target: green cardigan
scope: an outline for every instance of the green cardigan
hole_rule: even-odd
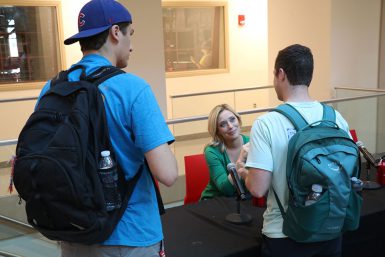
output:
[[[210,175],[210,179],[208,184],[204,190],[201,195],[201,199],[205,199],[220,196],[228,196],[226,197],[235,196],[235,189],[228,179],[227,165],[231,162],[227,154],[226,150],[223,152],[220,151],[219,147],[209,146],[204,151],[206,162],[209,168]],[[241,135],[243,139],[244,144],[249,143],[249,136]]]

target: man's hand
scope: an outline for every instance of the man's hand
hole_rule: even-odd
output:
[[[238,175],[244,180],[248,173],[248,171],[245,167],[245,165],[250,146],[250,143],[247,143],[242,146],[240,154],[238,159],[236,162],[236,167]]]

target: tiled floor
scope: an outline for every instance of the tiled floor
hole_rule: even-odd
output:
[[[32,234],[27,236],[20,236],[18,237],[0,241],[0,256],[2,256],[2,252],[6,253],[10,256],[14,255],[18,257],[20,256],[27,257],[60,257],[60,250],[59,245],[55,242],[45,240],[40,234]]]
[[[59,245],[55,242],[48,240],[38,233],[32,229],[27,227],[16,224],[12,222],[6,221],[0,219],[0,256],[31,257],[60,257],[60,250]]]

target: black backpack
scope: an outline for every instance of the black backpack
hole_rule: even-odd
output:
[[[86,77],[84,67],[76,66],[68,70],[60,72],[52,81],[50,88],[39,101],[35,110],[26,123],[19,136],[16,151],[13,180],[20,197],[26,202],[26,210],[28,222],[41,233],[49,239],[86,244],[95,244],[105,241],[110,235],[126,209],[130,196],[141,173],[142,165],[136,175],[130,181],[126,181],[113,152],[110,141],[103,100],[102,96],[98,89],[98,85],[109,78],[125,72],[113,66],[103,67]],[[100,159],[100,152],[108,149],[118,166],[118,183],[122,204],[120,208],[111,211],[107,211],[101,182],[98,175],[98,163]],[[68,74],[76,69],[82,69],[82,74],[79,81],[68,81]]]

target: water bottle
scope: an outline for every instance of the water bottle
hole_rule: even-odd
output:
[[[305,202],[305,206],[308,206],[316,202],[320,199],[322,192],[322,186],[318,184],[313,184],[311,188],[312,190],[307,197]]]
[[[363,187],[363,181],[362,181],[356,177],[353,177],[349,180],[351,180],[351,186],[352,190],[356,191],[359,192],[357,191],[362,191]]]
[[[117,167],[112,159],[110,155],[110,151],[106,150],[101,152],[101,159],[99,163],[99,176],[103,186],[104,196],[105,197],[106,209],[108,212],[121,207],[121,196],[118,189],[118,178]]]

